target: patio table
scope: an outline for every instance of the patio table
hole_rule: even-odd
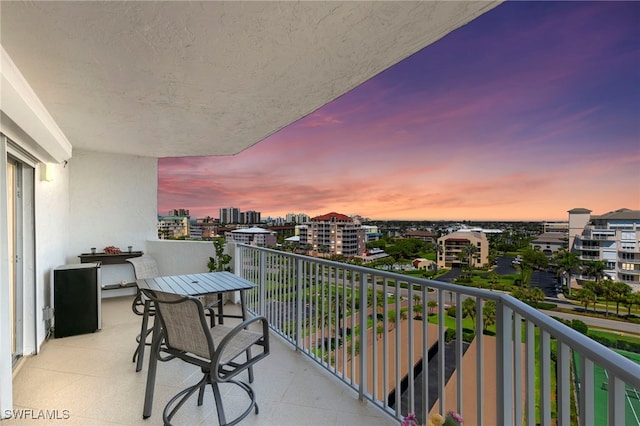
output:
[[[137,280],[136,285],[143,291],[157,291],[187,296],[203,296],[222,293],[239,291],[241,304],[242,315],[238,316],[244,321],[246,318],[246,308],[244,300],[244,290],[253,288],[257,285],[230,272],[215,272],[157,277]],[[149,361],[143,413],[143,419],[149,418],[151,414],[158,358],[158,354],[152,352]],[[160,321],[154,321],[152,337],[152,343],[160,336]],[[143,357],[144,343],[142,338],[139,357]],[[148,299],[145,303],[145,312],[151,308]]]

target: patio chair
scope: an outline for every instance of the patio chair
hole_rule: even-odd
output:
[[[151,344],[146,340],[153,330],[149,325],[149,317],[155,316],[155,309],[153,304],[145,296],[139,288],[135,297],[132,303],[132,311],[137,315],[142,316],[142,320],[140,334],[137,335],[136,340],[137,345],[132,358],[132,362],[136,362],[136,372],[142,371],[143,355],[141,348],[140,341],[143,340],[147,346]],[[157,262],[153,257],[144,254],[143,256],[126,259],[133,267],[136,280],[137,279],[153,278],[159,276],[159,272]],[[145,304],[149,301],[149,308],[145,310]]]
[[[169,426],[173,416],[194,393],[198,391],[197,405],[202,406],[205,387],[211,384],[220,426],[237,424],[253,410],[257,415],[259,411],[254,392],[248,383],[237,379],[238,374],[250,368],[269,354],[269,342],[268,323],[265,317],[260,316],[244,321],[235,327],[220,325],[209,327],[205,313],[205,308],[199,298],[159,292],[152,293],[145,291],[146,295],[156,304],[156,315],[161,324],[162,338],[158,338],[152,349],[152,356],[160,357],[160,352],[165,352],[171,356],[201,368],[203,376],[200,381],[176,394],[167,404],[163,411],[163,423]],[[244,412],[230,422],[226,419],[219,387],[220,383],[230,383],[236,385],[245,391],[251,402]],[[251,348],[255,346],[261,347],[257,354],[252,354]],[[250,331],[249,327],[254,324],[258,324],[257,331]]]

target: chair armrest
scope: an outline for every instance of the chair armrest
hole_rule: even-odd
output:
[[[269,354],[269,329],[267,319],[263,316],[258,316],[243,322],[232,329],[226,334],[216,347],[214,355],[212,359],[213,368],[217,372],[219,381],[227,381],[244,370],[257,362]],[[252,356],[248,350],[255,345],[263,346],[263,352]],[[261,332],[248,331],[247,329],[251,324],[261,322]],[[238,363],[233,360],[245,352],[247,356],[246,362]],[[224,366],[231,366],[231,369],[223,369]]]

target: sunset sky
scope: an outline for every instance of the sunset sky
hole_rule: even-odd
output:
[[[599,214],[620,208],[640,209],[640,2],[508,2],[489,12],[325,106],[234,157],[196,157],[160,160],[158,170],[158,214],[177,208],[189,209],[192,217],[219,216],[219,208],[231,207],[262,212],[262,216],[282,216],[290,212],[314,216],[333,211],[375,219],[460,220],[567,220],[567,210],[581,206]]]

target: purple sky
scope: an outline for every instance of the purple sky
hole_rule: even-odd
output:
[[[227,207],[261,211],[263,216],[282,216],[290,212],[318,215],[333,211],[378,219],[471,220],[567,220],[567,210],[581,206],[599,214],[620,208],[640,209],[640,2],[507,2],[304,118],[233,157],[166,158],[159,161],[158,213],[163,214],[174,208],[190,209],[192,217],[218,216],[218,208]]]

